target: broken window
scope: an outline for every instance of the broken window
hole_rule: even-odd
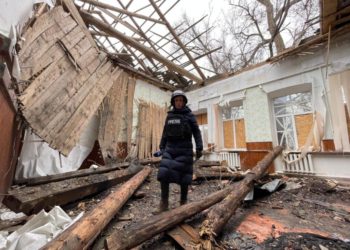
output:
[[[278,144],[292,150],[295,150],[304,145],[306,139],[309,132],[312,127],[313,120],[312,113],[311,96],[311,92],[305,92],[303,93],[298,93],[284,96],[273,99],[273,106],[276,125],[276,130],[277,134]]]

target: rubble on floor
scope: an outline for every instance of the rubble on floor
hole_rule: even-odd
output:
[[[334,181],[313,177],[292,177],[273,175],[268,175],[261,179],[255,184],[253,200],[243,202],[225,226],[220,236],[216,238],[217,245],[224,249],[345,249],[350,249],[350,184],[341,186]],[[160,198],[160,186],[156,178],[157,169],[155,164],[151,174],[97,237],[90,248],[98,250],[105,249],[105,240],[116,231],[127,232],[136,227],[139,223],[154,216],[152,212],[158,207]],[[238,180],[234,179],[206,178],[195,180],[189,191],[189,202],[205,200],[210,194],[229,186]],[[87,213],[100,205],[104,198],[124,184],[119,184],[114,187],[98,194],[73,202],[62,207],[70,217],[74,217],[83,212]],[[181,249],[178,243],[166,233],[161,233],[138,246],[137,249]],[[186,226],[196,229],[199,227],[206,216],[209,208],[184,221]],[[180,187],[171,183],[169,204],[171,209],[179,207]],[[260,188],[268,182],[278,188],[272,193]]]

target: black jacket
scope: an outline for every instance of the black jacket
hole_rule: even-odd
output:
[[[192,180],[193,168],[193,153],[192,134],[196,144],[196,151],[203,151],[203,146],[201,134],[195,117],[189,108],[186,106],[180,110],[174,109],[169,111],[166,119],[160,144],[160,148],[163,152],[163,156],[160,165],[157,178],[159,181],[172,183],[185,184],[190,184]]]

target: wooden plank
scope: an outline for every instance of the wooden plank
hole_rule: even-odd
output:
[[[109,73],[107,78],[103,78],[98,82],[98,86],[95,86],[89,94],[75,111],[73,116],[68,122],[62,129],[59,133],[62,135],[56,144],[58,148],[63,148],[62,153],[68,154],[70,151],[76,144],[82,131],[86,126],[91,118],[96,112],[100,104],[113,84],[113,80],[111,79],[116,79],[122,72],[119,68],[115,68],[112,72]]]
[[[102,151],[105,161],[116,160],[118,157],[118,143],[122,120],[124,109],[125,100],[127,88],[128,74],[123,72],[118,79],[114,83],[106,97],[103,102],[103,109],[101,113],[102,118],[100,124],[99,139],[101,146]]]
[[[309,134],[312,128],[313,124],[313,115],[311,112],[310,114],[296,115],[294,116],[295,120],[295,122],[297,137],[298,146],[299,148],[305,145]]]
[[[22,212],[29,214],[38,212],[42,209],[49,209],[55,205],[63,205],[83,198],[95,194],[122,182],[127,180],[136,173],[128,169],[125,170],[119,170],[101,174],[97,174],[70,179],[34,186],[30,186],[19,189],[10,189],[8,192],[9,195],[4,198],[3,203],[12,210],[16,212]]]
[[[236,148],[246,148],[246,144],[245,129],[245,121],[242,117],[242,119],[239,119],[235,120],[236,139]]]
[[[78,87],[81,85],[75,86],[76,92],[72,95],[68,95],[63,99],[65,104],[63,108],[57,112],[55,118],[49,121],[45,129],[42,133],[47,136],[50,135],[54,137],[59,133],[61,129],[71,118],[74,114],[75,111],[83,100],[88,94],[94,86],[95,82],[99,81],[104,75],[111,66],[107,63],[102,63],[96,67],[96,70],[94,74],[90,75],[86,81],[75,81],[79,84],[83,84],[84,87]],[[99,63],[96,59],[95,63],[97,64]],[[81,75],[83,78],[84,74]]]
[[[31,54],[30,60],[25,59],[27,58],[22,59],[20,54],[20,60],[22,60],[21,66],[23,66],[22,71],[22,79],[28,79],[34,75],[38,73],[43,69],[52,63],[56,62],[64,56],[65,54],[61,47],[56,42],[45,50],[46,49],[42,49],[36,53]],[[75,27],[70,33],[60,39],[66,44],[68,50],[74,46],[82,39],[84,34],[80,29],[80,27]],[[43,46],[47,47],[47,43]]]
[[[62,19],[70,15],[68,13],[64,12],[62,6],[57,6],[59,7],[54,8],[50,11],[47,12],[43,14],[36,20],[35,24],[24,33],[23,37],[27,38],[24,45],[23,43],[22,50],[26,50],[29,45],[46,30],[55,25]]]
[[[96,50],[96,51],[100,51],[99,50],[92,36],[88,30],[85,24],[85,23],[79,13],[79,12],[74,3],[72,0],[62,0],[63,4],[69,9],[69,11],[78,24],[82,29],[85,35],[89,40],[92,47],[93,46]]]
[[[43,124],[41,136],[48,135],[44,132],[52,129],[58,125],[58,119],[63,119],[67,120],[71,117],[69,116],[71,109],[71,105],[74,101],[78,92],[79,92],[82,87],[88,87],[84,85],[87,82],[90,75],[86,68],[78,74],[75,70],[71,68],[70,72],[72,76],[71,80],[67,82],[67,78],[62,78],[62,81],[58,82],[56,91],[51,94],[46,100],[47,105],[41,105],[35,114],[39,122]],[[85,61],[90,61],[97,69],[99,63],[95,55],[90,55],[91,57]],[[63,111],[65,112],[64,116],[58,114]]]
[[[85,176],[95,174],[99,174],[121,169],[127,167],[131,164],[128,162],[123,162],[125,163],[112,164],[114,165],[104,167],[100,167],[96,169],[92,168],[93,169],[84,169],[73,171],[58,174],[29,178],[17,180],[14,181],[14,184],[19,185],[34,186],[32,185],[46,184],[46,183],[58,181]]]
[[[134,96],[136,84],[136,79],[133,77],[129,77],[128,83],[128,87],[127,92],[128,92],[127,97],[127,137],[128,153],[130,152],[131,146],[132,137],[133,127],[133,120]]]
[[[187,224],[180,224],[180,225],[171,230],[166,233],[175,240],[183,249],[187,250],[191,250],[196,249],[197,245],[200,243],[200,237],[198,231],[197,231],[193,228]]]
[[[228,121],[223,121],[223,125],[224,139],[224,147],[227,148],[234,148],[234,142],[233,125],[233,121],[231,120],[226,120]]]

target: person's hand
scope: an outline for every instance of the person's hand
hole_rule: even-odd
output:
[[[201,150],[197,150],[196,153],[196,159],[199,159],[202,155],[202,151]]]

